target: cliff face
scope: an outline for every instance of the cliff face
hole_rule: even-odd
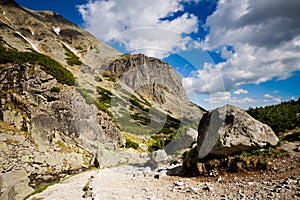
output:
[[[178,119],[188,119],[192,121],[197,121],[202,115],[202,111],[196,106],[189,102],[182,84],[182,79],[178,73],[168,64],[156,58],[148,57],[139,53],[138,55],[124,55],[119,57],[110,64],[106,69],[117,81],[123,83],[134,90],[139,95],[155,104],[162,106],[166,110],[171,111],[173,116]]]
[[[184,90],[181,84],[182,83],[182,79],[170,65],[158,59],[145,56],[146,55],[139,54],[137,55],[125,55],[120,57],[109,65],[108,69],[111,74],[122,81],[128,86],[136,91],[140,94],[151,99],[156,102],[162,104],[167,101],[168,95],[163,93],[167,93],[172,96],[177,98],[180,101],[188,101]]]
[[[15,194],[22,194],[33,189],[26,187],[26,183],[35,188],[47,182],[59,179],[70,173],[93,166],[98,151],[118,149],[124,142],[119,129],[103,129],[100,125],[99,121],[103,121],[96,114],[94,105],[88,105],[80,94],[76,93],[74,88],[69,86],[57,83],[55,78],[41,70],[39,66],[28,65],[10,64],[0,64],[0,96],[1,102],[0,113],[1,133],[0,144],[1,148],[0,157],[2,164],[0,170],[4,180],[4,184],[3,191],[18,190]],[[10,174],[14,174],[19,173],[24,175],[13,183]],[[107,127],[115,127],[112,123],[108,121],[104,121]]]

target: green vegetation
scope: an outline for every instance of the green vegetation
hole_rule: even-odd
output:
[[[151,138],[154,140],[153,144],[149,145],[148,150],[151,152],[161,149],[171,142],[176,136],[179,130],[180,126],[180,120],[178,120],[168,115],[167,114],[166,120],[162,129],[160,130],[160,134],[153,135]]]
[[[150,103],[146,101],[142,101],[135,96],[133,95],[131,95],[131,98],[129,100],[130,103],[135,106],[141,109],[142,111],[149,112],[149,111],[150,110],[143,105],[151,106],[151,104]]]
[[[97,82],[101,82],[104,81],[100,78],[102,77],[96,76],[94,76],[94,80]]]
[[[64,45],[63,46],[64,50],[66,51],[65,55],[67,56],[66,61],[67,59],[67,64],[71,66],[76,65],[81,65],[82,63],[77,56]]]
[[[148,116],[144,116],[140,113],[133,113],[135,114],[130,114],[130,117],[140,124],[145,125],[146,125],[150,124],[151,120]]]
[[[276,134],[290,130],[300,127],[300,120],[296,118],[297,113],[300,113],[300,99],[299,97],[298,101],[293,100],[286,102],[281,103],[277,105],[273,105],[264,107],[254,108],[249,108],[247,111],[251,116],[260,121],[263,123],[268,124],[273,130]]]
[[[201,175],[204,176],[208,176],[209,171],[213,170],[216,171],[226,171],[235,173],[240,171],[253,170],[268,170],[271,166],[269,161],[274,162],[274,159],[280,159],[288,155],[287,151],[279,147],[269,147],[269,148],[250,151],[245,152],[245,151],[239,154],[235,155],[213,156],[207,156],[203,159],[199,159],[198,152],[197,148],[194,148],[184,153],[183,158],[184,156],[183,168],[184,174],[188,176],[197,176]]]
[[[113,115],[109,109],[111,106],[111,100],[112,92],[106,89],[101,87],[97,87],[97,92],[100,96],[95,103],[98,109],[106,113],[112,118],[113,118]]]
[[[95,102],[95,101],[91,96],[91,95],[93,92],[94,91],[84,89],[82,88],[76,88],[76,92],[77,90],[85,100],[87,104],[94,104]]]
[[[113,75],[110,75],[112,74],[108,71],[104,71],[102,75],[105,79],[112,82],[116,82],[115,76],[114,78]]]
[[[125,147],[127,148],[131,148],[130,147],[137,150],[139,147],[139,145],[135,142],[129,139],[126,139]]]
[[[52,182],[54,183],[50,183],[40,187],[30,194],[23,199],[25,200],[29,198],[29,197],[42,192],[48,188],[50,186],[57,184],[57,182]]]
[[[52,92],[59,93],[60,92],[60,88],[55,86],[51,88],[50,91]]]
[[[79,50],[83,50],[84,49],[80,46],[76,46],[75,49]]]
[[[6,50],[1,43],[0,48],[0,63],[4,64],[8,63],[25,64],[25,63],[36,64],[40,65],[42,70],[56,78],[59,83],[70,85],[74,85],[75,81],[75,78],[71,72],[65,68],[59,63],[53,59],[48,56],[45,55],[34,51],[30,52],[20,52],[15,49],[10,49]]]

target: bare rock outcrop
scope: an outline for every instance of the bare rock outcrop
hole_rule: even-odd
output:
[[[168,64],[156,58],[152,58],[141,54],[135,55],[125,55],[116,60],[109,65],[108,70],[116,77],[123,80],[127,85],[137,91],[141,94],[147,96],[152,97],[154,101],[160,103],[164,103],[166,100],[166,96],[162,93],[162,89],[163,90],[174,95],[179,99],[187,101],[184,89],[181,85],[181,78],[172,67]]]
[[[199,121],[203,112],[200,108],[189,101],[182,84],[182,77],[176,72],[174,68],[167,63],[155,58],[146,56],[142,54],[137,54],[135,55],[124,55],[119,57],[104,69],[104,73],[108,73],[108,75],[113,77],[118,81],[124,83],[138,94],[146,99],[151,101],[151,103],[160,105],[167,110],[172,112],[172,116],[178,119],[183,119],[190,122]]]
[[[59,180],[67,175],[87,168],[94,165],[94,160],[101,160],[96,156],[101,156],[98,152],[118,149],[123,140],[120,130],[113,126],[112,122],[100,118],[97,114],[95,106],[87,104],[82,96],[76,92],[74,87],[57,83],[56,79],[50,75],[46,74],[38,65],[9,63],[7,64],[0,64],[0,145],[0,168],[1,190],[0,199],[22,199],[36,188],[46,183]],[[84,145],[92,141],[94,146],[88,145]],[[105,126],[99,125],[100,120]],[[19,179],[13,179],[15,175]]]
[[[270,127],[258,121],[253,118],[247,113],[240,108],[230,105],[226,105],[216,109],[209,112],[204,115],[200,122],[198,132],[198,141],[197,145],[199,158],[203,158],[209,154],[217,156],[220,155],[228,155],[256,149],[261,148],[267,145],[276,145],[279,140]]]

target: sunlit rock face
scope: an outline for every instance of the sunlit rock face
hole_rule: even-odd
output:
[[[269,126],[258,121],[251,117],[250,115],[240,108],[235,106],[229,105],[224,106],[216,109],[209,112],[204,115],[200,122],[198,132],[198,149],[199,157],[203,158],[208,155],[229,155],[260,148],[267,145],[276,145],[279,140],[272,130]]]

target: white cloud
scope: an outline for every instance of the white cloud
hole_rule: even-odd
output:
[[[95,0],[79,6],[78,9],[82,16],[85,23],[85,28],[101,40],[108,42],[118,42],[125,46],[126,50],[130,52],[141,52],[151,56],[162,57],[173,51],[186,50],[193,42],[187,35],[198,30],[198,20],[196,16],[186,13],[172,20],[161,20],[164,18],[172,16],[178,11],[183,11],[182,0],[132,0],[128,1],[118,0]]]
[[[218,104],[224,104],[229,102],[231,96],[230,92],[217,92],[215,93],[210,95],[210,98],[208,98],[204,99],[204,102],[208,102],[208,103],[220,105]]]
[[[239,98],[233,97],[235,98],[231,98],[230,101],[231,103],[244,104],[249,103],[253,103],[262,102],[260,101],[259,100],[247,97],[243,98]]]
[[[265,94],[263,97],[263,99],[264,97],[263,102],[273,102],[280,103],[281,101],[281,97],[276,97],[269,94]]]
[[[241,94],[248,94],[248,91],[243,89],[239,89],[235,91],[234,90],[234,94],[240,95]]]
[[[269,94],[266,94],[262,97],[267,98],[272,98],[274,97]]]
[[[219,50],[226,61],[194,72],[191,76],[185,79],[185,85],[189,85],[189,91],[193,91],[201,93],[230,91],[240,85],[248,83],[253,83],[258,84],[275,78],[279,80],[289,78],[293,72],[300,70],[300,48],[299,44],[300,38],[300,1],[296,0],[292,0],[288,2],[280,0],[273,0],[257,1],[243,0],[239,1],[231,0],[219,1],[216,10],[212,15],[208,17],[205,26],[210,31],[200,46],[206,50]],[[234,51],[228,51],[224,46],[229,46],[233,47]],[[203,76],[207,77],[206,81],[203,80]],[[220,87],[220,83],[223,83],[223,87]]]
[[[223,77],[221,73],[221,69],[217,66],[212,65],[214,64],[205,63],[202,70],[195,71],[188,77],[183,79],[183,85],[187,93],[194,92],[200,93],[213,94],[218,92],[222,92],[226,90],[225,88],[226,86],[226,81]]]

